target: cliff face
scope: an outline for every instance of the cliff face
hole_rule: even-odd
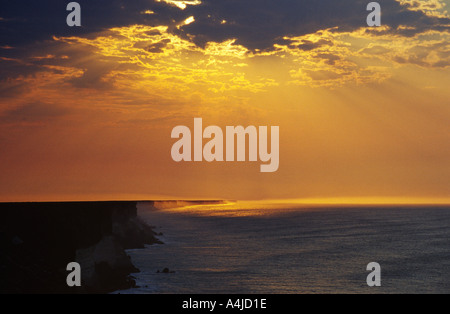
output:
[[[128,274],[138,271],[132,264],[124,249],[141,248],[146,244],[152,244],[158,242],[150,228],[137,218],[136,202],[68,202],[66,203],[0,203],[0,293],[103,293],[134,286],[134,282]],[[69,262],[78,262],[81,267],[82,287],[67,287],[66,278],[69,273],[65,268]]]

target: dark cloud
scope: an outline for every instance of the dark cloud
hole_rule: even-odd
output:
[[[24,104],[16,108],[9,110],[5,112],[0,115],[0,121],[4,123],[41,122],[43,122],[66,115],[70,112],[66,107],[62,107],[54,104],[39,102],[30,103]]]
[[[299,36],[316,32],[323,29],[338,27],[337,31],[350,31],[366,26],[366,18],[368,14],[366,8],[369,1],[365,0],[271,0],[228,0],[224,1],[208,0],[203,0],[202,5],[189,7],[185,10],[187,15],[194,15],[196,22],[182,27],[178,32],[185,35],[189,35],[199,46],[211,41],[219,42],[231,38],[237,39],[237,43],[241,44],[251,49],[271,49],[274,43],[282,42],[284,36]],[[449,19],[427,16],[423,12],[408,10],[408,6],[402,6],[394,0],[379,0],[382,10],[382,23],[391,27],[393,32],[408,36],[431,29],[441,30],[448,29]],[[400,25],[411,26],[415,29],[398,29]]]
[[[144,41],[138,42],[133,46],[136,48],[144,49],[145,50],[152,53],[159,53],[163,52],[163,50],[167,45],[170,41],[169,39],[165,39],[155,43],[151,42],[146,42]]]
[[[36,66],[19,59],[14,58],[0,57],[0,69],[1,67],[0,76],[0,82],[9,78],[15,77],[19,75],[27,75],[35,72],[39,70],[39,66]],[[0,84],[0,91],[3,91],[4,84]]]
[[[140,24],[155,26],[160,25],[167,25],[170,31],[203,47],[209,41],[220,42],[230,39],[236,39],[236,43],[251,49],[270,50],[277,43],[305,51],[309,51],[325,46],[331,46],[332,42],[322,39],[317,40],[287,41],[284,36],[295,37],[317,32],[324,29],[334,28],[333,32],[350,31],[366,26],[367,6],[368,0],[205,0],[199,5],[188,5],[184,11],[173,5],[153,0],[79,0],[82,10],[82,27],[70,27],[65,24],[67,15],[66,6],[71,1],[53,0],[17,0],[0,2],[0,98],[7,98],[15,91],[23,89],[23,83],[7,81],[12,78],[27,77],[41,71],[62,71],[46,65],[82,69],[82,75],[67,78],[66,82],[78,88],[111,88],[111,82],[104,79],[111,71],[118,69],[121,65],[116,62],[85,57],[91,48],[75,49],[68,49],[65,42],[51,40],[55,36],[76,36],[95,38],[99,32],[110,28]],[[382,8],[382,24],[391,27],[382,31],[367,29],[372,35],[396,34],[408,37],[429,30],[449,30],[450,19],[430,16],[420,11],[412,11],[409,6],[401,6],[396,0],[378,0]],[[168,39],[157,42],[138,42],[135,47],[154,53],[161,53],[168,43]],[[408,59],[398,59],[397,62],[411,62],[417,64],[427,64],[422,56],[415,56]],[[330,54],[323,54],[318,56],[330,65],[334,65],[339,58]],[[183,26],[183,21],[191,16],[195,16],[195,22]],[[439,61],[436,66],[448,66],[448,61]],[[154,35],[158,35],[158,30],[153,30]],[[145,14],[150,10],[154,14]]]
[[[105,29],[136,24],[159,25],[168,25],[171,31],[190,39],[201,46],[210,41],[220,42],[234,37],[237,42],[251,49],[271,49],[274,43],[283,41],[283,36],[297,36],[315,32],[321,29],[336,27],[341,31],[352,30],[366,25],[366,21],[368,0],[205,0],[200,5],[190,6],[183,10],[163,2],[152,0],[79,0],[82,10],[82,27],[67,27],[66,22],[66,6],[70,1],[52,0],[17,0],[13,1],[3,1],[0,5],[0,46],[10,46],[15,47],[58,36],[88,36]],[[396,0],[378,0],[382,8],[382,24],[391,26],[394,32],[408,36],[431,29],[441,30],[448,29],[449,19],[427,16],[424,12],[408,10],[409,6],[401,6]],[[188,16],[194,16],[196,21],[180,28],[175,27]],[[397,29],[401,25],[411,26],[415,29]],[[142,14],[149,9],[155,14]]]
[[[194,40],[197,44],[202,45],[209,41],[221,41],[231,38],[236,38],[238,43],[252,49],[265,49],[272,48],[274,43],[282,42],[283,36],[297,36],[315,32],[322,29],[339,26],[344,30],[357,28],[364,25],[366,15],[365,6],[368,4],[364,1],[352,1],[346,0],[342,1],[328,0],[313,1],[301,0],[248,0],[244,1],[234,0],[221,1],[205,0],[202,5],[189,8],[190,13],[195,16],[196,22],[182,28],[181,31],[194,36]]]
[[[171,25],[177,20],[182,20],[183,12],[178,9],[161,2],[149,0],[77,0],[81,7],[81,27],[69,27],[66,23],[67,16],[70,12],[65,9],[70,0],[63,1],[59,0],[15,0],[13,1],[1,1],[0,6],[0,46],[18,47],[44,40],[51,40],[53,36],[83,36],[87,37],[105,29],[136,24],[158,25],[156,24]],[[144,14],[148,9],[160,13],[154,15]]]
[[[32,51],[34,55],[30,56],[30,51],[23,49],[13,49],[13,51],[8,50],[8,53],[4,53],[5,57],[0,54],[0,97],[7,97],[7,95],[11,94],[11,89],[15,90],[19,87],[25,84],[22,80],[12,82],[11,79],[16,79],[35,75],[36,73],[44,71],[59,74],[60,70],[53,68],[44,67],[47,65],[67,65],[69,61],[61,59],[61,55],[55,56],[54,55],[50,56],[45,55],[46,51],[42,49],[41,45],[35,45]],[[54,50],[54,44],[46,48],[49,50]],[[37,56],[42,56],[42,58],[36,57]]]
[[[323,46],[330,46],[334,44],[331,41],[322,39],[318,41],[317,42],[313,42],[309,40],[302,40],[302,42],[301,44],[291,45],[290,44],[291,48],[297,48],[304,51],[308,51],[313,50],[319,48]]]

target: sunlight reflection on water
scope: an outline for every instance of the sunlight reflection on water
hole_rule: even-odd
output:
[[[125,293],[357,293],[387,292],[413,293],[426,292],[449,293],[450,287],[445,277],[450,270],[450,206],[390,206],[354,207],[306,206],[299,208],[291,204],[268,204],[248,202],[219,205],[188,206],[180,208],[159,210],[145,204],[139,204],[139,215],[159,232],[163,232],[164,245],[155,245],[143,250],[134,250],[130,253],[133,262],[142,272],[135,275],[141,288],[129,290]],[[366,264],[376,261],[381,264],[382,270],[382,287],[373,289],[366,286]],[[160,274],[156,272],[166,267],[176,272],[171,274]]]

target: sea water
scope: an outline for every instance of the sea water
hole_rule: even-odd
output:
[[[309,207],[285,204],[267,204],[254,202],[193,206],[170,209],[157,209],[146,203],[139,203],[138,208],[139,216],[163,235],[159,237],[165,244],[129,251],[133,264],[142,271],[135,275],[138,287],[120,293],[220,293],[224,294],[247,293],[293,294],[302,293],[450,293],[450,206],[350,206],[331,207],[321,206]],[[381,287],[368,287],[366,279],[370,272],[365,269],[370,262],[378,262],[381,267]],[[162,273],[163,268],[168,268],[171,273]]]

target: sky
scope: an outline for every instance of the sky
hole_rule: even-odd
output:
[[[450,0],[381,0],[381,27],[368,27],[366,23],[368,1],[356,0],[184,0],[77,1],[81,6],[81,27],[69,27],[66,23],[68,1],[54,0],[29,1],[17,0],[0,2],[0,201],[159,199],[240,199],[371,200],[403,200],[407,202],[450,202],[450,14]],[[194,118],[203,118],[203,126],[280,126],[280,167],[275,173],[260,173],[260,162],[174,162],[171,157],[171,130],[180,124],[193,128]]]

